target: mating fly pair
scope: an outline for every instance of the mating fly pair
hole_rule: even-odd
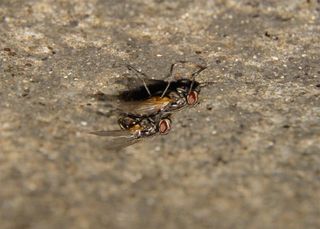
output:
[[[168,133],[171,128],[171,114],[176,111],[189,106],[195,106],[198,102],[198,97],[202,85],[195,80],[196,76],[207,67],[184,61],[180,61],[171,65],[170,70],[170,74],[167,76],[168,80],[157,80],[149,78],[147,75],[128,64],[127,68],[135,74],[136,78],[127,78],[119,83],[126,85],[129,90],[123,91],[117,95],[109,95],[103,94],[104,101],[109,102],[116,103],[116,108],[119,112],[120,116],[118,120],[121,130],[105,131],[96,131],[91,133],[96,135],[113,137],[113,146],[118,147],[133,144],[141,139],[159,134],[163,135]],[[174,70],[177,65],[186,65],[190,63],[193,67],[193,72],[180,76],[174,75]]]

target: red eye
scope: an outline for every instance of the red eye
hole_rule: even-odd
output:
[[[191,91],[187,96],[187,101],[188,105],[195,105],[198,101],[198,93],[195,91]]]
[[[171,120],[169,119],[162,119],[159,123],[159,132],[161,135],[165,135],[168,134],[168,133],[171,129]]]

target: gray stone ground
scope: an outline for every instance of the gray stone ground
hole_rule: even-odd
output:
[[[228,0],[207,1],[203,0],[139,0],[135,1],[115,0],[40,0],[0,0],[0,215],[1,229],[18,228],[140,228],[320,228],[320,22],[320,2],[313,0],[268,1]],[[151,139],[118,151],[107,150],[107,139],[86,134],[80,130],[117,129],[116,116],[106,117],[98,114],[99,105],[92,98],[93,93],[115,89],[114,81],[120,79],[126,72],[123,63],[131,63],[155,78],[162,78],[168,73],[170,64],[178,60],[201,60],[207,61],[208,69],[199,76],[198,81],[213,81],[217,83],[202,90],[200,106],[176,113],[173,122],[173,130],[169,135]]]

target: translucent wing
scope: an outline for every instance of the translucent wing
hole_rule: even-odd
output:
[[[116,138],[107,142],[106,147],[106,149],[115,150],[119,150],[121,149],[129,146],[139,142],[140,140],[141,139],[136,139],[134,138],[130,139],[124,138]]]
[[[105,131],[107,130],[102,130],[100,131],[93,131],[88,133],[100,136],[115,137],[131,138],[135,138],[134,137],[130,132],[122,130],[113,130]]]
[[[116,101],[111,101],[105,102],[104,106],[111,106],[112,108],[112,112],[114,112],[118,114],[122,113],[131,114],[135,114],[141,116],[146,116],[157,113],[159,111],[169,103],[159,104],[160,103],[154,104],[145,102],[135,101],[124,101],[118,100]],[[107,116],[103,113],[99,111],[96,113]]]
[[[138,139],[135,137],[129,132],[122,130],[116,130],[106,131],[102,130],[100,131],[96,131],[90,132],[88,133],[93,134],[99,136],[109,137],[108,141],[107,139],[106,149],[115,150],[119,150],[119,149],[127,147],[136,143],[140,141],[140,139]]]
[[[173,100],[167,97],[160,98],[162,97],[152,97],[144,101],[127,101],[129,102],[123,101],[119,101],[118,105],[118,109],[122,112],[132,114],[147,116],[157,113],[167,107],[171,102]]]

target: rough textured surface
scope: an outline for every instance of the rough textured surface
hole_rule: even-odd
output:
[[[320,228],[320,222],[320,42],[320,2],[313,0],[267,1],[227,0],[223,1],[191,0],[172,1],[162,0],[140,0],[136,1],[102,0],[73,1],[61,0],[13,0],[0,2],[0,220],[2,229],[19,228],[236,228]],[[112,82],[126,74],[123,63],[131,63],[155,78],[162,78],[168,73],[170,64],[177,60],[200,60],[207,61],[208,69],[199,76],[199,81],[213,81],[217,83],[202,90],[201,96],[202,102],[198,107],[177,113],[173,122],[173,131],[166,137],[157,137],[117,152],[105,150],[106,139],[82,133],[81,129],[116,129],[117,125],[113,114],[108,118],[97,113],[97,105],[90,96],[96,92],[115,89]]]

